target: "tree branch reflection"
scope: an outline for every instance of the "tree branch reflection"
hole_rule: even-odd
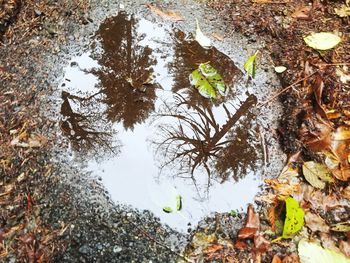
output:
[[[118,150],[119,146],[117,146],[113,140],[113,134],[114,132],[109,122],[105,120],[101,115],[100,109],[95,109],[91,107],[96,101],[95,97],[98,93],[91,96],[83,97],[72,95],[64,90],[61,97],[63,101],[61,108],[62,119],[60,123],[62,132],[68,137],[74,150],[76,150],[82,153],[87,153],[91,151],[95,153],[107,151],[115,154]]]
[[[213,175],[223,181],[227,180],[231,175],[235,180],[239,180],[241,175],[247,174],[242,171],[254,167],[257,156],[256,149],[247,141],[248,135],[249,124],[254,116],[250,113],[250,109],[256,102],[256,97],[252,94],[245,100],[237,110],[232,111],[232,105],[222,103],[221,108],[226,119],[223,125],[218,124],[216,115],[211,107],[198,106],[191,103],[182,95],[177,94],[175,98],[175,102],[171,104],[164,103],[164,107],[156,116],[167,121],[162,122],[158,127],[161,140],[153,141],[157,146],[157,154],[163,160],[161,163],[161,169],[170,168],[175,168],[178,172],[176,176],[196,180],[195,175],[197,170],[204,170],[208,177],[207,185],[209,186]],[[237,122],[242,118],[244,121],[240,126]]]

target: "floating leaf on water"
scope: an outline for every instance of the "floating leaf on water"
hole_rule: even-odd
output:
[[[259,51],[256,51],[253,55],[248,58],[244,65],[244,68],[248,75],[249,77],[250,75],[253,79],[255,77],[256,69],[256,57]]]
[[[174,210],[170,207],[164,207],[163,210],[165,213],[172,213],[173,211]]]
[[[285,238],[289,238],[295,234],[299,231],[300,231],[304,224],[304,211],[303,209],[299,207],[299,203],[294,199],[291,197],[289,197],[285,200],[286,204],[286,216],[284,224],[282,237]]]
[[[195,86],[198,90],[200,94],[204,97],[209,98],[214,98],[215,100],[216,96],[217,98],[215,90],[210,84],[206,78],[204,77],[199,69],[197,69],[193,71],[190,76],[190,80],[191,84]]]
[[[217,98],[217,92],[223,96],[225,95],[226,91],[226,86],[221,76],[214,67],[207,63],[203,63],[199,65],[199,68],[193,71],[190,76],[190,80],[191,84],[195,86],[198,90],[201,95],[207,98]]]
[[[308,36],[304,38],[305,43],[310,47],[317,50],[328,50],[333,48],[338,45],[341,41],[341,38],[337,35],[332,33],[326,32],[321,32],[319,33],[313,33]]]
[[[200,28],[199,23],[197,17],[196,19],[196,30],[195,39],[202,47],[207,48],[211,46],[211,41],[208,37],[204,35]]]
[[[177,195],[176,198],[176,210],[179,211],[182,209],[182,197],[179,195]]]
[[[304,163],[302,168],[305,179],[314,187],[316,188],[323,189],[325,186],[325,182],[333,182],[334,180],[331,174],[331,173],[325,165],[311,161]]]
[[[224,96],[226,92],[226,87],[224,82],[221,76],[213,66],[212,66],[208,63],[203,63],[199,65],[199,69],[204,76],[205,76],[209,83],[213,86],[215,90],[219,92],[220,95]]]
[[[302,263],[350,263],[350,259],[348,259],[342,254],[336,252],[332,250],[323,248],[319,245],[315,243],[309,242],[303,239],[299,242],[298,246],[298,250],[300,261]]]
[[[288,69],[284,66],[277,66],[274,68],[276,73],[282,73]]]
[[[340,232],[350,232],[350,222],[340,222],[342,223],[338,223],[331,226],[331,230],[333,231]]]

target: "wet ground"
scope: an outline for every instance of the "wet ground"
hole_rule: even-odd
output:
[[[257,42],[254,37],[246,38],[236,33],[222,31],[225,27],[215,12],[198,3],[165,3],[168,9],[181,13],[185,20],[176,22],[153,15],[142,0],[125,3],[105,1],[91,2],[90,11],[81,15],[82,26],[77,27],[74,22],[56,23],[57,27],[64,26],[64,30],[50,29],[50,37],[56,37],[61,41],[53,41],[52,50],[46,56],[36,49],[42,63],[25,82],[31,87],[37,85],[39,90],[47,90],[47,85],[53,87],[51,99],[38,97],[42,102],[41,112],[45,118],[50,118],[53,123],[49,130],[40,130],[56,142],[47,158],[54,166],[52,175],[45,172],[45,180],[41,176],[38,184],[44,188],[45,198],[36,197],[40,202],[42,220],[63,231],[62,238],[70,243],[64,253],[57,258],[56,262],[149,262],[173,262],[184,247],[187,236],[167,227],[164,223],[184,233],[188,223],[195,229],[198,220],[214,211],[227,212],[244,207],[246,203],[252,202],[262,180],[270,175],[277,175],[285,156],[279,151],[273,131],[277,126],[279,107],[278,103],[258,109],[255,103],[263,101],[276,90],[279,85],[267,54],[263,52],[264,43]],[[189,81],[189,75],[200,63],[209,62],[217,68],[228,86],[227,94],[218,100],[211,100],[201,97]],[[242,70],[244,61],[258,49],[262,51],[256,80],[248,81]],[[215,47],[207,50],[200,47],[193,39],[191,35],[195,28],[194,16],[198,18],[204,33],[212,38]],[[180,168],[176,159],[178,152],[188,150],[180,145],[179,136],[187,141],[186,147],[192,147],[192,156],[184,155],[187,160]],[[180,194],[184,205],[180,212],[163,213],[164,206],[173,206],[174,197]],[[168,135],[176,135],[167,151],[161,148]],[[212,225],[212,219],[205,218],[199,225]],[[224,41],[214,40],[212,33],[223,35]],[[32,68],[31,62],[24,60],[22,66]],[[186,119],[191,121],[190,127],[186,127]],[[231,224],[226,232],[233,232]],[[154,76],[154,82],[149,81],[149,76]],[[38,38],[29,43],[37,44]],[[151,213],[142,210],[147,208]]]
[[[68,138],[73,162],[83,162],[85,170],[103,182],[114,202],[130,205],[141,210],[150,210],[164,223],[184,233],[191,226],[196,226],[199,220],[215,212],[227,213],[233,210],[244,209],[248,203],[252,203],[262,181],[271,170],[270,158],[283,160],[266,140],[270,124],[279,112],[266,112],[262,116],[256,107],[257,101],[267,98],[256,87],[262,84],[249,81],[231,58],[214,47],[207,49],[200,46],[190,33],[186,33],[169,24],[152,22],[139,15],[131,15],[122,10],[118,15],[105,19],[99,27],[86,51],[82,55],[72,58],[65,70],[65,74],[61,83],[61,114],[60,127],[64,136]],[[226,92],[213,99],[203,97],[191,83],[189,76],[202,63],[210,63],[221,74],[226,85]],[[177,212],[176,205],[177,196],[181,198],[182,207]],[[172,213],[163,211],[165,207],[171,207]],[[275,162],[272,170],[277,168]]]

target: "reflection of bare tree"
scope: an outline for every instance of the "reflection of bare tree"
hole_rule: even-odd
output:
[[[120,12],[117,17],[108,18],[100,27],[98,33],[103,50],[102,56],[97,60],[102,67],[93,73],[98,76],[102,85],[101,92],[105,95],[103,100],[108,106],[106,111],[108,119],[113,122],[122,122],[126,129],[132,129],[136,123],[140,123],[144,121],[154,109],[154,103],[156,98],[155,87],[147,82],[153,73],[151,66],[155,64],[155,60],[151,58],[152,48],[139,46],[139,42],[142,40],[143,36],[138,34],[137,30],[138,24],[136,19]]]
[[[81,97],[73,95],[64,91],[62,93],[62,98],[63,102],[61,106],[61,115],[62,113],[61,128],[62,132],[69,138],[74,149],[80,152],[87,152],[93,150],[97,152],[105,149],[109,151],[116,152],[117,147],[113,145],[112,136],[113,131],[111,125],[104,121],[98,108],[96,111],[87,105],[92,105],[96,94],[88,97]]]
[[[196,89],[192,88],[188,77],[193,70],[197,68],[200,63],[210,62],[211,65],[215,67],[222,76],[226,84],[231,87],[230,91],[226,97],[226,99],[230,99],[234,94],[232,87],[236,79],[240,75],[240,71],[229,57],[216,49],[215,47],[208,49],[203,48],[198,42],[193,40],[191,41],[185,39],[185,33],[179,31],[175,32],[174,51],[174,58],[172,63],[169,63],[169,71],[174,77],[174,85],[172,89],[174,92],[185,91],[187,97],[194,105],[207,105],[211,102],[201,96]]]
[[[165,109],[158,115],[163,118],[170,118],[172,121],[168,124],[161,124],[159,127],[162,140],[155,142],[158,146],[158,153],[165,157],[165,161],[162,164],[162,169],[169,166],[175,166],[179,171],[177,176],[194,178],[195,169],[204,168],[208,176],[208,186],[210,183],[210,178],[216,168],[216,175],[226,181],[228,173],[233,174],[236,180],[244,174],[237,174],[238,168],[242,166],[247,167],[254,164],[256,155],[255,151],[244,138],[239,138],[245,130],[240,130],[236,133],[233,132],[233,127],[243,115],[247,115],[250,109],[256,102],[256,96],[250,95],[241,105],[241,107],[232,114],[226,105],[222,103],[222,108],[226,115],[227,121],[220,127],[213,112],[210,107],[199,106],[191,104],[189,110],[189,102],[182,96],[178,94],[176,97],[176,102],[172,105],[165,104]],[[178,122],[174,126],[174,119]],[[245,151],[241,151],[244,147]]]

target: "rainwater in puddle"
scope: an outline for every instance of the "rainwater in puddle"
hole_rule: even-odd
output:
[[[71,148],[75,155],[83,158],[87,164],[86,170],[101,178],[113,201],[144,210],[150,210],[165,223],[181,231],[188,229],[188,223],[195,224],[203,217],[213,212],[227,212],[244,207],[253,200],[254,195],[258,192],[263,164],[257,121],[252,109],[256,103],[256,97],[249,91],[240,71],[228,57],[214,48],[205,49],[184,33],[161,24],[156,24],[120,12],[118,16],[106,19],[100,27],[89,51],[78,57],[73,58],[70,65],[66,67],[62,83],[61,126],[62,133],[69,139]],[[190,83],[189,76],[200,63],[210,62],[222,76],[228,88],[226,95],[213,100],[202,97]],[[182,209],[177,211],[176,206],[177,196],[182,196]],[[167,213],[163,211],[163,207],[172,207],[173,213]]]

